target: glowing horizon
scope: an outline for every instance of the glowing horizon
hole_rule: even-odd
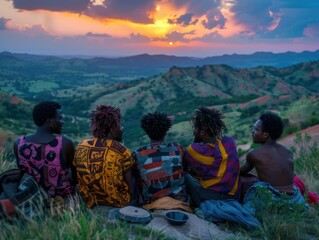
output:
[[[257,1],[251,0],[203,0],[199,2],[195,0],[139,0],[134,2],[127,0],[119,0],[115,2],[103,0],[71,0],[67,2],[62,0],[50,1],[31,0],[27,2],[20,0],[0,0],[0,51],[22,52],[35,54],[70,55],[101,55],[124,56],[144,53],[155,54],[166,54],[182,56],[210,56],[235,53],[250,53],[261,51],[281,52],[290,51],[298,52],[306,50],[313,51],[319,49],[319,22],[317,15],[319,4],[315,1],[306,0],[301,3],[289,0],[279,0],[274,3],[270,0]]]

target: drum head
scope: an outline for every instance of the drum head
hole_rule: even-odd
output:
[[[125,220],[129,222],[140,223],[146,223],[150,221],[151,221],[152,217],[151,213],[146,210],[142,208],[131,206],[127,206],[118,210],[117,218]]]

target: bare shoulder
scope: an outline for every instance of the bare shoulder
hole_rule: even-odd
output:
[[[293,156],[293,152],[287,147],[281,144],[277,143],[277,148],[279,153],[280,151],[281,155],[292,157]]]
[[[250,150],[247,154],[247,158],[249,155],[249,157],[253,157],[257,155],[258,155],[259,151],[259,148],[255,149]]]
[[[73,141],[69,138],[65,136],[62,136],[62,142],[63,146],[73,146]]]
[[[277,146],[279,149],[288,153],[291,153],[292,155],[292,151],[287,147],[286,146],[279,143],[277,143]]]
[[[247,161],[249,161],[251,163],[255,163],[260,161],[260,156],[262,156],[263,155],[265,150],[264,149],[263,147],[258,147],[260,148],[253,149],[248,152],[246,156]]]

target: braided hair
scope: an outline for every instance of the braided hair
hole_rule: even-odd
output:
[[[209,109],[205,107],[199,107],[195,112],[193,116],[192,117],[191,121],[194,127],[200,130],[204,130],[209,136],[220,138],[222,137],[224,129],[226,129],[226,126],[222,119],[224,118],[224,115],[219,110],[215,109]]]
[[[157,111],[153,113],[149,113],[143,116],[141,120],[141,126],[144,130],[151,140],[162,140],[165,136],[172,124],[172,120],[168,117],[166,113],[162,113]]]
[[[92,126],[94,123],[95,127],[93,130],[93,133],[94,137],[101,138],[106,137],[112,129],[113,130],[120,129],[121,119],[120,109],[119,108],[107,105],[100,105],[96,107],[96,110],[91,113],[91,122]]]

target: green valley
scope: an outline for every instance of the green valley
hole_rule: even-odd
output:
[[[270,110],[279,112],[286,124],[286,135],[319,123],[319,61],[307,62],[282,68],[268,67],[263,66],[251,68],[234,68],[227,65],[207,65],[191,67],[173,67],[157,75],[147,76],[139,71],[132,73],[129,67],[127,71],[106,71],[110,66],[99,64],[98,58],[90,61],[83,59],[68,59],[30,56],[26,59],[2,53],[0,57],[0,144],[2,148],[11,148],[12,142],[16,136],[30,132],[34,129],[31,117],[32,106],[39,101],[48,99],[58,101],[63,107],[65,122],[64,133],[73,139],[76,144],[83,138],[89,136],[89,113],[99,104],[108,104],[119,106],[124,117],[124,144],[132,149],[144,144],[148,141],[139,125],[142,114],[152,111],[163,111],[169,114],[174,120],[174,124],[167,136],[167,140],[180,142],[184,147],[192,141],[192,132],[189,122],[190,116],[196,107],[205,106],[219,108],[225,113],[227,126],[226,133],[235,137],[238,145],[250,143],[250,130],[255,120],[262,111]]]

